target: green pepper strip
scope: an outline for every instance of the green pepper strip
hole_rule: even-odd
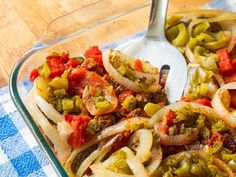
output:
[[[198,24],[193,31],[193,35],[192,33],[193,37],[195,37],[200,34],[203,33],[205,33],[210,26],[209,22],[203,22],[199,24]]]
[[[179,33],[177,37],[172,41],[172,44],[176,46],[183,46],[187,43],[188,39],[188,34],[186,26],[185,27],[184,23],[179,23],[181,24],[178,24]]]

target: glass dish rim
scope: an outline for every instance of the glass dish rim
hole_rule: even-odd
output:
[[[10,74],[9,81],[9,90],[11,98],[14,104],[21,115],[27,126],[30,130],[44,152],[49,162],[54,168],[56,172],[59,176],[68,177],[68,176],[65,170],[57,158],[54,154],[53,151],[45,139],[43,135],[34,121],[32,117],[25,106],[22,99],[21,99],[17,86],[17,80],[22,66],[27,60],[30,56],[39,51],[50,47],[55,44],[56,44],[65,39],[68,39],[83,32],[84,31],[89,29],[100,25],[125,15],[146,7],[150,4],[148,3],[143,3],[143,4],[135,7],[131,9],[123,11],[120,13],[116,14],[92,24],[85,28],[83,28],[71,34],[66,35],[54,40],[51,42],[45,44],[41,44],[40,42],[43,36],[47,30],[47,27],[45,30],[39,38],[39,39],[33,47],[28,50],[18,61],[14,66]],[[49,22],[48,27],[53,21],[58,20],[62,17],[71,15],[73,13],[93,5],[99,2],[104,1],[102,0],[96,2],[86,6],[80,8],[73,11],[69,13],[56,18]]]

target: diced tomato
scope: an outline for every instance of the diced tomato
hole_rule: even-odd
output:
[[[126,98],[127,97],[132,95],[133,97],[135,94],[133,91],[129,90],[123,92],[118,96],[118,100],[119,104],[123,103]]]
[[[193,101],[193,102],[201,104],[205,106],[207,106],[211,107],[211,103],[210,100],[206,99],[197,99]]]
[[[60,61],[60,62],[65,64],[66,63],[68,62],[69,58],[69,54],[68,53],[64,53],[60,55],[50,55],[45,58],[48,60],[55,59]]]
[[[173,124],[174,126],[174,119],[175,119],[177,115],[176,116],[175,112],[171,111],[168,111],[166,115],[164,116],[162,120],[162,124],[160,128],[160,131],[164,132],[162,133],[167,133],[169,129],[169,126],[170,128]]]
[[[87,70],[83,68],[77,67],[78,68],[73,68],[69,74],[68,75],[69,79],[73,80],[77,80],[78,81],[84,78],[87,71]]]
[[[85,57],[90,57],[92,55],[102,55],[102,52],[100,51],[98,46],[90,46],[89,48],[84,54]]]
[[[135,59],[134,68],[136,71],[141,71],[142,73],[143,70],[142,61],[138,59],[136,61]]]
[[[98,64],[96,61],[95,62],[93,58],[86,58],[82,64],[81,67],[82,67],[88,70],[93,70]]]
[[[98,63],[100,67],[103,67],[102,57],[102,53],[99,49],[98,46],[91,46],[84,54],[85,57],[88,58],[92,58]]]
[[[39,76],[39,74],[38,69],[33,69],[30,74],[30,80],[33,81]]]
[[[236,67],[236,59],[232,59],[232,64],[235,69]]]
[[[60,60],[58,59],[60,59],[60,55],[50,55],[46,57],[47,60],[56,59]]]
[[[108,82],[95,72],[88,72],[88,74],[87,74],[85,79],[81,82],[81,85],[85,87],[85,86],[89,84],[91,86],[99,88],[103,88],[107,86],[111,86],[110,85]]]
[[[69,54],[68,53],[66,54],[61,55],[60,59],[62,62],[62,63],[66,64],[68,62],[69,58]]]
[[[82,95],[83,93],[84,88],[88,85],[89,85],[96,88],[103,88],[107,86],[109,86],[111,85],[95,72],[87,71],[86,69],[82,68],[78,68],[80,70],[82,70],[82,72],[77,72],[82,75],[79,75],[79,77],[76,73],[74,76],[71,77],[70,75],[72,74],[69,74],[69,87],[67,91],[68,91],[69,95],[78,94]],[[85,70],[85,75],[84,72]],[[75,78],[77,79],[74,79]]]
[[[186,102],[193,102],[198,103],[202,105],[211,107],[211,103],[210,100],[206,99],[201,99],[191,100],[187,98],[183,97],[181,100],[181,101]]]
[[[64,72],[66,68],[62,62],[63,61],[53,58],[49,60],[48,59],[48,63],[50,70],[50,78],[55,78],[53,77],[59,76]]]
[[[91,138],[91,134],[87,131],[86,130],[88,126],[88,124],[91,119],[90,117],[83,115],[70,115],[66,114],[64,117],[67,122],[70,123],[74,130],[74,133],[71,134],[68,139],[68,143],[74,148],[78,148]]]
[[[161,125],[160,130],[162,132],[166,134],[167,134],[168,130],[169,130],[169,126],[165,125]]]
[[[78,60],[74,59],[69,59],[69,60],[66,64],[66,68],[76,68],[80,63]]]
[[[224,137],[220,134],[217,132],[213,132],[215,133],[212,133],[211,137],[208,141],[208,145],[210,146],[214,145],[214,143],[218,141],[223,142],[224,142]]]
[[[233,66],[231,61],[230,56],[226,48],[221,48],[223,49],[220,49],[216,52],[219,56],[220,57],[220,61],[218,62],[219,72],[220,74],[224,74],[228,75],[234,73],[236,70],[234,66]]]

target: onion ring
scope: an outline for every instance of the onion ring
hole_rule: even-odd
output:
[[[153,142],[153,137],[151,131],[146,129],[140,129],[137,131],[132,135],[130,140],[131,144],[138,140],[139,138],[139,143],[137,148],[135,149],[136,151],[136,157],[140,160],[138,161],[143,162],[147,161],[150,156],[150,152]]]
[[[133,153],[128,147],[123,147],[125,148],[120,149],[125,152],[127,156],[126,159],[126,161],[133,173],[135,177],[148,177],[147,171],[145,169],[143,165]]]
[[[114,68],[110,62],[109,57],[111,55],[112,51],[110,50],[105,50],[107,51],[103,51],[103,56],[102,58],[104,66],[106,70],[113,79],[114,79],[120,84],[133,91],[138,92],[155,92],[160,91],[161,87],[159,84],[159,74],[152,74],[146,73],[136,72],[137,74],[136,75],[140,77],[141,76],[143,76],[147,78],[147,80],[154,79],[155,79],[155,82],[146,89],[143,88],[138,85],[133,81],[129,80],[128,78],[124,77]]]
[[[163,116],[170,110],[176,111],[177,110],[184,108],[188,109],[190,108],[193,112],[198,113],[204,114],[210,117],[210,118],[219,119],[217,120],[222,119],[220,115],[212,108],[207,106],[204,106],[200,104],[192,102],[176,102],[171,104],[167,106],[166,106],[159,111],[151,117],[151,118],[148,123],[149,128],[150,127],[153,127],[156,122],[160,122],[161,121]]]
[[[174,145],[178,146],[187,144],[193,141],[198,137],[199,130],[198,128],[194,128],[193,131],[185,134],[175,135],[170,135],[164,134],[160,131],[157,131],[157,132],[160,136],[160,143],[164,145]]]
[[[225,91],[233,89],[236,89],[236,82],[232,82],[222,86],[223,87],[219,88],[213,97],[212,101],[212,105],[213,107],[220,116],[221,114],[221,119],[227,124],[231,127],[234,128],[236,127],[236,117],[232,115],[229,111],[225,106],[222,101],[223,95]],[[228,97],[227,99],[229,99]]]

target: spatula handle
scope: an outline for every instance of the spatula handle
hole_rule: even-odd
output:
[[[165,35],[165,28],[164,30],[165,24],[167,11],[168,5],[169,0],[152,0],[151,7],[150,17],[149,21],[149,25],[148,30],[146,34],[146,37],[151,38],[157,40],[166,40]]]

